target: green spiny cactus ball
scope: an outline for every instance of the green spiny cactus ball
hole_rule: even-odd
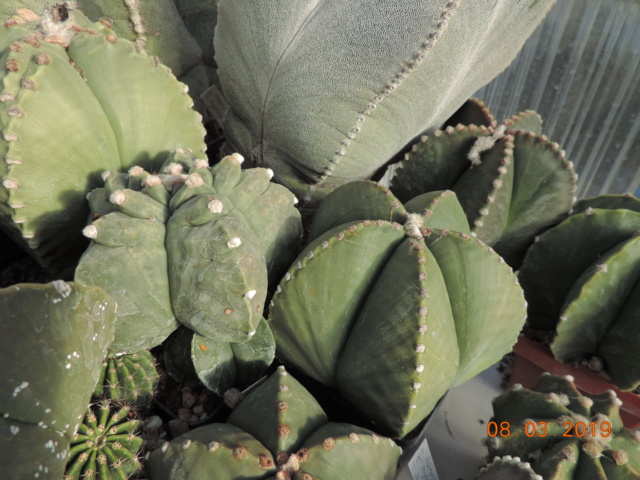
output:
[[[102,364],[102,369],[94,393],[94,397],[104,397],[114,401],[123,402],[140,407],[148,406],[151,402],[159,381],[159,376],[155,367],[155,360],[149,351],[142,351],[136,353],[118,356],[107,356]]]
[[[577,177],[572,165],[558,145],[541,134],[542,120],[535,112],[527,111],[514,116],[498,126],[491,113],[482,102],[471,99],[447,122],[446,128],[424,136],[414,144],[394,172],[390,190],[402,201],[406,202],[426,192],[449,189],[456,193],[474,233],[483,241],[494,248],[514,268],[519,266],[526,251],[537,235],[566,218],[573,204]]]
[[[560,377],[544,373],[536,386],[529,390],[517,385],[493,400],[493,414],[494,429],[488,429],[496,434],[488,439],[489,456],[516,456],[531,463],[533,470],[547,480],[583,479],[640,479],[640,433],[624,429],[619,413],[621,402],[611,390],[597,396],[589,397],[582,395],[577,389],[571,376]]]
[[[379,436],[364,428],[342,423],[331,423],[317,401],[282,366],[277,371],[240,403],[225,424],[213,424],[198,428],[176,438],[151,453],[146,466],[146,472],[150,480],[173,480],[179,478],[194,480],[255,480],[269,478],[280,480],[322,480],[345,479],[390,480],[395,478],[400,449],[391,439]]]
[[[535,473],[528,462],[523,462],[517,457],[513,457],[506,455],[502,457],[496,457],[487,465],[481,468],[474,480],[544,480],[541,476]]]
[[[133,42],[117,37],[107,22],[92,23],[78,10],[69,11],[61,16],[55,6],[44,13],[33,32],[18,24],[8,23],[0,28],[0,158],[0,226],[24,245],[46,266],[55,271],[70,270],[87,244],[81,233],[88,210],[85,195],[100,184],[99,173],[106,170],[120,171],[136,164],[153,171],[161,167],[169,152],[178,148],[191,149],[199,155],[206,149],[200,115],[191,108],[193,102],[185,85],[180,83],[159,60],[136,48]]]
[[[182,149],[172,153],[157,176],[135,166],[126,175],[113,171],[105,173],[105,187],[93,191],[89,197],[90,206],[98,218],[84,229],[84,234],[93,240],[76,269],[76,281],[101,286],[119,302],[118,321],[112,353],[128,353],[150,348],[164,341],[181,323],[200,335],[218,341],[244,343],[253,337],[261,320],[268,284],[277,281],[295,256],[302,229],[295,196],[284,187],[271,182],[273,174],[268,168],[241,169],[242,157],[236,154],[226,157],[209,169],[208,161]]]
[[[276,340],[278,358],[328,386],[334,388],[375,423],[383,434],[398,438],[405,436],[425,418],[448,389],[467,380],[501,359],[513,347],[525,318],[525,301],[515,275],[495,251],[464,231],[468,226],[464,213],[451,192],[428,195],[411,215],[383,187],[365,182],[336,189],[327,199],[327,211],[321,207],[312,232],[319,234],[299,256],[276,289],[270,308],[269,321]],[[358,222],[353,221],[360,213],[350,211],[351,200],[373,216]],[[325,232],[325,225],[332,226],[332,212],[340,219],[352,219]]]
[[[90,406],[84,418],[72,440],[64,480],[83,480],[87,479],[104,480],[126,480],[142,468],[138,456],[143,444],[143,440],[137,433],[141,426],[141,421],[134,417],[134,412],[130,407],[104,400]]]
[[[572,215],[565,221],[541,235],[525,257],[519,275],[528,303],[528,323],[531,328],[555,332],[550,348],[557,359],[566,363],[587,360],[595,368],[603,368],[616,386],[624,390],[632,390],[640,385],[640,322],[640,235],[640,200],[630,195],[608,195],[578,202]]]

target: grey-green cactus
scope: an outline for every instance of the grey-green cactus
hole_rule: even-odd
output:
[[[640,327],[637,321],[640,309],[640,201],[631,195],[621,196],[610,195],[581,201],[577,204],[575,213],[565,221],[541,235],[526,256],[519,274],[528,303],[528,324],[534,329],[556,331],[550,347],[557,359],[564,362],[573,362],[585,359],[601,363],[613,382],[621,389],[630,390],[640,385]]]
[[[177,151],[172,154],[161,175],[152,175],[137,167],[131,169],[127,175],[110,172],[105,177],[105,187],[92,192],[89,198],[93,211],[102,216],[83,230],[93,241],[76,270],[76,281],[103,287],[119,302],[119,321],[111,352],[135,352],[158,345],[179,326],[176,320],[203,336],[219,341],[244,343],[254,335],[262,314],[269,278],[278,279],[295,254],[302,230],[299,212],[294,208],[295,198],[286,188],[271,182],[272,173],[267,169],[241,169],[242,156],[230,155],[210,169],[205,159],[195,159],[189,152]]]
[[[533,470],[546,480],[583,479],[640,479],[640,435],[623,428],[619,413],[620,401],[611,390],[591,398],[582,395],[576,388],[570,376],[561,377],[545,374],[531,391],[518,385],[494,399],[493,406],[496,435],[488,439],[489,455],[512,455],[530,462]]]
[[[104,400],[90,406],[71,443],[66,470],[63,480],[83,480],[87,479],[104,480],[126,480],[142,468],[138,455],[143,444],[143,438],[135,434],[140,430],[141,421],[131,415],[135,413],[130,407]]]
[[[465,381],[497,361],[512,347],[524,322],[525,306],[522,292],[512,271],[493,250],[467,233],[454,232],[442,227],[443,217],[457,225],[466,225],[466,219],[461,209],[451,208],[456,196],[445,193],[423,201],[424,215],[408,214],[402,225],[392,220],[402,217],[404,207],[389,200],[388,190],[369,182],[354,186],[366,200],[361,205],[379,204],[379,212],[392,221],[374,220],[343,224],[315,238],[301,254],[279,285],[272,301],[269,319],[276,341],[278,358],[328,386],[337,388],[344,397],[369,417],[386,436],[403,437],[430,413],[441,396],[451,387]],[[351,187],[344,186],[333,193],[343,200]],[[325,202],[336,203],[330,197]]]
[[[535,473],[528,462],[523,462],[517,457],[513,457],[506,455],[503,457],[496,457],[487,465],[481,468],[474,480],[544,480],[541,476]]]
[[[451,189],[456,193],[475,234],[499,253],[511,266],[518,267],[527,249],[537,235],[566,218],[573,204],[577,177],[571,162],[567,161],[561,148],[541,134],[542,121],[535,112],[527,111],[513,117],[498,126],[487,108],[479,101],[471,99],[448,121],[445,129],[423,137],[413,145],[395,171],[390,190],[404,203],[421,194],[435,190]]]
[[[368,177],[387,162],[411,140],[426,131],[439,127],[475,91],[505,68],[553,4],[552,0],[502,0],[491,3],[455,0],[372,3],[366,0],[332,3],[296,0],[285,3],[273,2],[252,3],[222,2],[218,7],[218,20],[214,43],[220,83],[230,107],[225,118],[225,134],[231,150],[240,152],[258,165],[273,168],[277,180],[288,186],[304,201],[320,198],[339,185]]]
[[[147,350],[117,357],[109,356],[103,360],[101,372],[94,393],[94,397],[100,398],[102,397],[140,407],[148,406],[151,402],[159,381],[159,377],[155,365],[155,361],[152,354]]]
[[[0,378],[0,461],[3,478],[41,478],[59,480],[63,473],[70,441],[83,417],[100,371],[101,362],[113,337],[116,305],[102,289],[56,281],[49,284],[20,284],[0,290],[0,362],[3,372]]]
[[[74,264],[85,245],[81,232],[88,211],[85,198],[86,193],[100,184],[99,173],[106,170],[120,171],[135,164],[151,170],[160,168],[169,152],[177,148],[191,149],[199,156],[204,150],[204,130],[197,113],[190,108],[193,103],[185,87],[156,58],[136,49],[133,42],[117,37],[106,22],[92,24],[78,11],[70,12],[65,19],[56,17],[54,8],[32,33],[20,25],[0,26],[0,45],[8,45],[0,61],[0,171],[0,223],[7,232],[30,247],[41,262],[56,271]]]
[[[266,321],[260,320],[256,332],[248,342],[242,343],[225,342],[202,336],[185,327],[175,331],[163,344],[165,365],[169,374],[177,381],[197,378],[210,390],[222,397],[226,391],[232,388],[244,390],[261,378],[274,359],[276,346],[273,335]]]
[[[318,402],[280,366],[278,371],[244,399],[232,413],[226,424],[213,424],[198,428],[177,438],[151,453],[145,470],[151,480],[167,480],[186,477],[192,480],[230,480],[239,478],[254,480],[267,478],[281,480],[325,480],[341,478],[376,480],[393,480],[401,449],[390,439],[381,437],[366,429],[348,424],[330,423]]]

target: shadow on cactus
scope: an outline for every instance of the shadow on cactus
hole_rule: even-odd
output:
[[[640,199],[628,195],[607,195],[577,202],[572,215],[565,221],[541,235],[528,252],[519,273],[528,303],[528,325],[534,329],[556,331],[550,348],[557,359],[566,363],[587,360],[595,370],[605,370],[614,384],[624,390],[632,390],[640,385],[640,326],[638,322],[640,313]]]
[[[366,210],[373,219],[343,224],[317,236],[301,254],[278,286],[271,303],[269,320],[276,340],[278,358],[328,386],[333,387],[377,425],[382,433],[394,437],[403,437],[430,413],[441,396],[451,387],[467,380],[499,360],[511,349],[524,322],[525,306],[522,291],[512,271],[493,250],[467,233],[445,229],[446,224],[468,231],[467,219],[452,193],[444,192],[423,200],[418,214],[408,214],[403,206],[391,197],[389,190],[369,182],[342,186],[328,196],[316,216],[322,227],[312,226],[312,232],[321,232],[330,225],[337,204],[345,208],[335,215],[342,219],[360,217],[349,208]]]
[[[367,429],[343,423],[331,423],[318,403],[282,366],[277,371],[240,403],[232,413],[226,424],[213,424],[198,428],[176,438],[151,453],[145,470],[151,480],[171,480],[177,478],[188,478],[192,480],[230,480],[241,478],[248,480],[271,478],[282,480],[312,479],[366,478],[370,480],[391,480],[395,478],[400,449],[391,439],[380,437]]]
[[[261,319],[269,282],[279,279],[294,257],[302,230],[299,213],[294,206],[297,200],[286,188],[271,182],[272,174],[268,169],[241,169],[242,157],[237,155],[228,156],[209,169],[207,161],[182,150],[173,153],[159,174],[153,175],[136,166],[125,175],[114,171],[105,173],[105,187],[90,192],[89,203],[97,219],[83,231],[93,241],[78,264],[75,279],[81,283],[102,286],[119,304],[115,339],[110,349],[111,353],[132,353],[161,344],[181,323],[201,336],[220,342],[248,342],[255,333]]]
[[[493,399],[493,422],[504,432],[488,439],[489,456],[516,456],[531,463],[532,469],[544,479],[601,479],[640,478],[640,434],[623,428],[619,412],[621,402],[611,390],[594,397],[583,396],[576,388],[570,376],[560,377],[544,373],[536,386],[529,391],[516,384],[513,389]]]
[[[423,137],[414,144],[394,172],[391,189],[400,200],[406,202],[426,192],[449,189],[456,193],[474,233],[482,240],[495,249],[514,269],[519,266],[526,251],[536,236],[565,218],[573,205],[577,178],[571,162],[567,161],[559,146],[541,135],[542,121],[535,112],[527,111],[512,117],[499,126],[482,102],[471,98],[447,123],[445,129]]]
[[[4,46],[0,72],[0,154],[4,160],[0,167],[0,223],[4,229],[27,245],[44,265],[57,272],[73,266],[85,245],[80,233],[87,213],[85,194],[99,185],[99,173],[106,170],[120,171],[135,164],[151,170],[159,168],[175,148],[191,149],[199,156],[204,150],[204,131],[199,114],[191,109],[193,102],[187,93],[187,87],[179,82],[159,60],[136,48],[133,42],[117,37],[107,22],[91,23],[79,10],[69,11],[66,17],[55,16],[55,8],[46,11],[34,32],[12,22],[0,27],[0,47]]]

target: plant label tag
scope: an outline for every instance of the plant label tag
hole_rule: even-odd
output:
[[[439,480],[432,456],[426,439],[424,439],[411,459],[409,460],[408,465],[410,473],[413,480]]]

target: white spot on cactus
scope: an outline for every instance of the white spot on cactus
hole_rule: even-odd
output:
[[[62,280],[56,280],[51,282],[51,285],[62,298],[66,298],[71,294],[72,290],[71,286],[69,284]]]
[[[19,432],[19,427],[14,425],[11,425],[10,428],[9,428],[12,435],[17,435]]]
[[[294,196],[293,199],[293,204],[296,205],[299,203],[299,199],[298,201],[297,197]]]
[[[18,393],[19,394],[29,386],[29,383],[25,381],[22,382],[22,383],[15,388],[12,394],[13,397],[17,397]]]
[[[66,365],[65,363],[65,369],[70,369],[72,365],[71,363],[67,363]]]
[[[424,365],[418,364],[415,368],[416,372],[421,373],[424,371]]]
[[[191,439],[187,439],[182,442],[181,447],[184,450],[188,449],[191,445],[192,444],[192,440]]]
[[[426,316],[428,312],[428,310],[426,306],[421,306],[419,310],[419,315],[422,316]]]
[[[281,293],[282,291],[282,289],[280,285],[278,285],[276,289],[277,293]]]
[[[208,208],[211,213],[216,214],[221,213],[223,210],[223,206],[222,202],[216,199],[209,201],[207,205]],[[229,245],[229,241],[227,244],[230,248],[234,248],[230,246]]]
[[[422,384],[418,382],[414,382],[412,385],[412,388],[416,390],[419,390],[422,386]]]
[[[481,215],[485,216],[489,214],[489,210],[486,208],[481,208],[479,211],[480,215]]]
[[[591,208],[593,207],[588,207],[584,212],[585,215],[591,215],[595,213],[595,209]]]
[[[249,299],[253,299],[257,292],[256,290],[251,290],[247,292],[243,295],[244,298]]]
[[[159,185],[162,184],[162,180],[159,176],[155,175],[148,175],[143,181],[143,185],[147,187],[154,187]]]
[[[285,279],[286,281],[290,281],[291,279],[291,275],[288,271],[285,275]]]
[[[428,329],[428,326],[426,325],[420,325],[418,328],[419,333],[422,334],[426,333]]]
[[[516,383],[511,388],[511,390],[516,391],[522,390],[523,388],[522,384]]]
[[[408,214],[407,220],[404,226],[404,231],[406,236],[418,240],[422,239],[423,237],[420,229],[423,227],[423,222],[421,217],[417,214]]]
[[[314,253],[313,251],[309,251],[306,256],[307,256],[308,259],[312,259],[314,257]]]
[[[201,176],[197,173],[188,174],[185,184],[188,188],[193,188],[201,186],[205,183]]]
[[[169,442],[165,441],[162,445],[161,450],[164,454],[168,449],[169,447]]]
[[[98,237],[98,230],[96,226],[94,225],[88,225],[82,229],[82,233],[85,237],[93,239]]]
[[[183,170],[183,166],[181,164],[173,162],[169,164],[163,169],[163,173],[171,175],[177,175],[181,174]]]
[[[109,196],[109,200],[112,204],[117,205],[122,205],[126,199],[126,196],[123,190],[116,190]]]
[[[297,267],[299,270],[303,268],[303,265],[301,261],[298,261],[297,263]]]
[[[601,272],[606,273],[608,269],[607,264],[600,264],[596,265],[596,270],[597,272]]]
[[[5,103],[5,102],[14,101],[15,99],[15,97],[11,94],[8,92],[0,92],[0,102]]]
[[[144,173],[144,169],[139,166],[133,166],[128,170],[128,174],[131,176],[136,177],[143,174]]]
[[[22,164],[21,160],[13,158],[5,158],[5,163],[8,165],[20,165]]]
[[[475,220],[474,223],[474,225],[478,227],[482,227],[483,226],[483,222],[480,220]]]
[[[7,178],[3,178],[2,183],[3,187],[9,190],[14,190],[19,188],[19,182],[13,179]]]
[[[415,347],[415,351],[418,353],[424,353],[426,348],[424,344],[417,344]]]
[[[241,154],[237,153],[233,153],[228,157],[239,164],[241,164],[243,163],[245,159],[244,158]]]
[[[193,168],[198,169],[208,168],[209,164],[208,160],[204,159],[195,159],[193,163]]]
[[[239,247],[242,243],[241,239],[238,237],[234,237],[230,239],[229,239],[227,243],[227,247],[230,248],[235,248]]]
[[[188,94],[189,90],[189,89],[188,85],[184,84],[182,86],[182,93],[187,94]]]
[[[371,438],[374,444],[378,444],[379,442],[379,437],[377,435],[373,434],[372,433]]]
[[[274,173],[272,169],[268,168],[266,170],[267,176],[268,174],[269,179],[272,179],[274,175]]]
[[[562,377],[564,379],[569,382],[574,382],[575,379],[574,378],[572,375],[566,375]]]

